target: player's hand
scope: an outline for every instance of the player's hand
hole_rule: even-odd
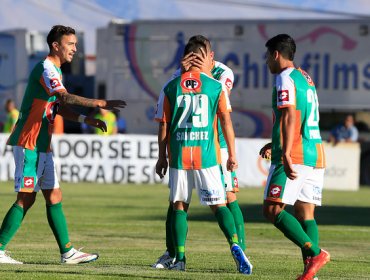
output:
[[[295,180],[298,176],[297,172],[293,170],[292,161],[290,155],[283,155],[283,160],[284,170],[287,176],[290,180]]]
[[[107,132],[107,127],[105,122],[99,119],[92,118],[88,117],[86,117],[84,122],[89,125],[93,127],[97,128],[104,132]]]
[[[271,160],[271,151],[272,143],[270,143],[266,144],[263,148],[262,147],[259,153],[259,155],[263,158],[267,160]]]
[[[156,169],[156,174],[158,174],[161,179],[164,177],[167,171],[168,166],[168,162],[166,158],[159,158],[156,164],[155,171]]]
[[[121,108],[125,108],[126,104],[127,105],[125,101],[123,100],[98,100],[97,108],[98,107],[107,110],[115,112],[119,112]]]
[[[238,167],[238,163],[235,158],[231,157],[229,157],[226,164],[227,168],[227,170],[231,172],[235,171]]]
[[[211,75],[211,71],[213,66],[212,61],[213,60],[207,59],[207,55],[206,52],[203,48],[200,48],[201,53],[194,53],[194,59],[191,61],[192,65],[198,67],[201,71],[210,75]]]
[[[182,73],[183,73],[189,70],[192,65],[192,61],[195,57],[193,52],[191,52],[186,55],[185,55],[181,61],[181,69]]]

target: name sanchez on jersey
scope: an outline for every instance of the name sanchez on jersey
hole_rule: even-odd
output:
[[[194,131],[192,132],[177,132],[176,135],[176,139],[177,141],[198,140],[209,140],[208,135],[208,131],[198,131],[194,132]]]

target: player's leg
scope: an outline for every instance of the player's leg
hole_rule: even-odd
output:
[[[307,252],[308,255],[313,256],[317,256],[320,252],[320,248],[315,244],[312,241],[303,229],[299,221],[292,215],[284,210],[285,204],[294,205],[298,197],[306,176],[308,167],[301,165],[295,165],[294,168],[298,174],[298,178],[294,180],[290,180],[287,178],[282,164],[277,165],[271,165],[264,196],[263,212],[265,217],[277,227],[284,235],[298,246]]]
[[[200,201],[202,205],[208,205],[211,209],[215,216],[221,229],[225,236],[230,246],[232,254],[237,265],[238,272],[245,274],[252,274],[252,266],[239,244],[234,218],[230,210],[226,205],[226,194],[220,166],[215,166],[213,167],[195,171],[195,183]]]
[[[45,153],[45,167],[42,173],[41,182],[40,186],[44,196],[46,204],[46,210],[48,222],[56,239],[61,255],[61,263],[72,264],[91,262],[98,258],[98,254],[90,254],[84,253],[73,248],[69,238],[67,223],[63,210],[62,203],[62,192],[60,188],[52,156],[52,153]]]
[[[26,213],[35,201],[37,189],[37,171],[39,164],[39,153],[17,146],[13,147],[13,151],[15,163],[15,190],[17,193],[17,200],[8,211],[2,223],[0,230],[0,263],[20,264],[22,263],[13,259],[5,253],[6,247],[16,233],[20,226]]]
[[[296,218],[300,221],[302,227],[307,234],[316,245],[319,246],[319,232],[317,224],[315,218],[315,210],[316,206],[321,206],[322,195],[322,191],[324,178],[324,169],[318,169],[314,168],[309,176],[308,176],[296,203],[295,202],[294,209]],[[302,254],[304,266],[304,272],[306,271],[310,262],[312,258],[311,259],[303,249]],[[315,275],[314,279],[318,279]]]
[[[221,157],[222,165],[221,163],[223,178],[224,176],[225,189],[226,187],[227,206],[232,214],[235,224],[238,237],[238,241],[240,246],[244,251],[246,248],[245,237],[244,218],[241,210],[237,200],[236,194],[239,190],[237,178],[235,172],[229,172],[226,166],[228,155],[227,148],[221,148]]]
[[[188,228],[187,217],[187,212],[191,199],[192,191],[194,184],[193,174],[193,170],[182,170],[170,168],[169,173],[170,200],[173,204],[172,228],[173,240],[175,248],[176,254],[175,261],[173,265],[171,265],[170,269],[179,270],[185,270],[186,259],[185,254],[185,246]]]

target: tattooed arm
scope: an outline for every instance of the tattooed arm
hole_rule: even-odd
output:
[[[91,99],[72,94],[67,93],[69,92],[63,91],[58,91],[60,92],[56,92],[56,95],[63,105],[76,105],[86,107],[93,107],[93,108],[97,107],[117,112],[120,108],[124,108],[126,106],[126,102],[122,100],[111,100],[95,99]]]

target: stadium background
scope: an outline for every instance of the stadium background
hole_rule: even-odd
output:
[[[136,122],[128,122],[128,134],[99,139],[92,135],[80,135],[80,127],[72,123],[65,123],[65,136],[55,137],[54,142],[62,156],[56,158],[57,165],[70,165],[57,171],[64,182],[67,214],[71,216],[71,231],[75,231],[75,240],[104,252],[107,258],[89,268],[83,268],[79,277],[87,279],[112,278],[182,278],[183,276],[146,271],[148,266],[163,250],[166,189],[153,172],[156,154],[155,134],[156,126],[151,120],[158,88],[177,66],[166,69],[176,57],[179,44],[178,32],[185,29],[183,42],[194,32],[220,39],[215,45],[219,53],[236,52],[237,57],[241,52],[240,63],[246,63],[243,41],[252,41],[253,47],[263,53],[264,47],[246,28],[249,24],[280,25],[282,18],[291,29],[304,19],[303,29],[313,23],[333,26],[350,38],[361,39],[358,54],[355,49],[349,57],[355,57],[357,65],[367,67],[370,57],[366,52],[370,41],[368,34],[370,4],[366,1],[312,1],[302,4],[298,1],[205,1],[161,1],[157,0],[105,1],[60,0],[50,5],[47,1],[29,0],[18,1],[0,0],[0,106],[9,97],[14,98],[19,107],[30,69],[47,54],[45,36],[51,25],[60,23],[75,27],[79,34],[79,52],[71,65],[64,66],[64,81],[68,91],[88,97],[117,97],[125,99],[137,109]],[[327,175],[331,187],[323,193],[328,206],[320,211],[318,220],[324,225],[323,241],[336,252],[337,258],[329,268],[325,279],[341,279],[344,266],[346,279],[370,279],[368,252],[370,245],[367,237],[370,229],[365,217],[369,216],[370,163],[369,124],[370,95],[367,86],[359,89],[349,85],[344,93],[355,98],[359,91],[363,107],[351,103],[353,99],[349,98],[346,106],[324,108],[321,113],[323,136],[327,137],[329,129],[341,120],[346,113],[354,113],[361,122],[361,144],[329,147],[332,164]],[[278,269],[278,264],[265,258],[256,244],[265,243],[273,231],[262,219],[259,209],[262,187],[268,163],[259,161],[255,154],[262,143],[268,141],[270,116],[268,106],[270,90],[268,85],[263,90],[268,103],[259,103],[255,115],[247,114],[245,108],[235,113],[242,166],[243,186],[258,187],[242,189],[239,200],[246,215],[247,234],[251,236],[251,253],[260,264],[260,274],[254,279],[287,279],[279,274],[264,278],[270,266]],[[193,215],[194,235],[190,235],[189,244],[194,260],[187,278],[212,277],[220,273],[224,279],[236,277],[227,258],[221,254],[224,243],[221,236],[216,236],[215,241],[208,243],[199,236],[215,230],[208,211],[194,205]],[[147,53],[140,49],[151,43],[165,42],[165,52],[161,53],[156,49],[136,63],[149,63],[150,69],[144,68],[156,82],[154,88],[145,88],[147,81],[138,79],[127,51],[124,40],[128,28],[139,30],[147,21],[154,26],[177,24],[180,28],[174,29],[168,37],[137,36],[139,44],[133,47],[140,54]],[[29,253],[14,245],[31,266],[20,271],[20,277],[31,275],[37,279],[69,278],[68,273],[76,273],[77,269],[62,269],[52,266],[57,260],[50,259],[46,271],[41,259],[34,257],[47,248],[31,247]],[[13,198],[11,182],[13,169],[11,155],[5,144],[6,135],[0,135],[0,195],[3,205],[8,205]],[[89,212],[89,204],[97,207],[90,213],[103,227],[107,226],[99,213],[104,210],[107,216],[115,216],[106,231],[88,219],[82,225],[101,234],[84,237],[83,226],[79,226],[81,211]],[[111,158],[93,157],[94,146],[87,145],[85,155],[81,138],[90,143],[115,142]],[[298,256],[298,252],[285,250],[272,253],[275,258],[286,258],[291,276],[299,265],[294,256]],[[17,240],[26,238],[28,228],[32,234],[43,234],[43,220],[37,220],[38,227],[25,222]],[[209,249],[209,253],[215,255],[212,264],[217,268],[211,269],[200,264],[205,248],[215,246],[215,250]],[[236,87],[234,101],[239,105],[246,93],[253,89],[253,76],[250,76],[250,88]],[[103,168],[104,160],[115,162],[117,178]],[[233,28],[219,33],[213,26],[222,21]],[[318,39],[314,43],[335,53],[330,37],[324,45]],[[5,279],[13,279],[15,273],[9,268],[1,268]],[[360,86],[366,84],[367,68],[360,68]],[[312,70],[323,71],[322,66],[312,54]],[[82,167],[88,163],[96,166],[90,178]],[[236,74],[245,77],[245,69],[233,61]],[[108,239],[112,244],[105,248],[98,245],[100,238]],[[240,43],[227,44],[230,35],[239,38]],[[125,109],[122,114],[127,120],[134,114]],[[151,228],[154,234],[144,234],[146,227]],[[32,215],[36,216],[43,209],[37,208]],[[132,235],[138,235],[140,242],[135,242]],[[355,31],[340,28],[344,24]],[[142,244],[152,247],[148,253]],[[109,150],[100,150],[101,154],[109,154]],[[358,190],[354,192],[342,191],[346,189]],[[0,110],[0,121],[5,113]],[[152,208],[154,218],[148,215]],[[122,255],[126,259],[122,268]],[[329,189],[341,189],[341,193]],[[5,215],[4,206],[0,216]],[[120,215],[120,211],[130,213]],[[137,204],[130,204],[133,199]]]

